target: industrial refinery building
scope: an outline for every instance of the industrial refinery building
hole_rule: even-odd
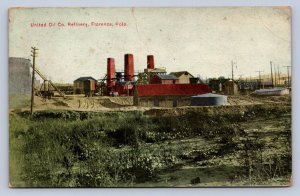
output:
[[[172,107],[187,106],[191,104],[191,96],[196,95],[203,94],[212,92],[209,86],[205,84],[150,84],[148,85],[136,85],[135,88],[133,102],[135,106],[154,107]]]

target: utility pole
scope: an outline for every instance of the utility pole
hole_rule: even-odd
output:
[[[261,74],[260,73],[264,71],[259,70],[257,71],[255,71],[259,73],[259,77],[260,89],[261,87]]]
[[[32,73],[32,85],[31,100],[31,114],[33,114],[34,96],[34,93],[35,89],[34,91],[35,86],[34,81],[35,83],[34,79],[35,81],[35,59],[37,55],[37,50],[39,50],[35,47],[31,47],[32,50],[31,51],[32,54],[31,55],[33,59],[33,61],[32,68],[33,66]]]
[[[271,82],[273,88],[274,86],[273,79],[272,66],[272,61],[270,61],[271,73]]]
[[[277,69],[278,79],[278,84],[281,85],[280,74],[279,65],[277,65]]]
[[[276,67],[273,63],[274,77],[274,87],[277,86],[277,73],[276,75],[277,71],[276,73]]]
[[[233,60],[231,61],[232,69],[232,80],[234,80],[233,65],[234,65]]]
[[[274,84],[275,88],[277,85],[277,75],[276,68],[275,64],[273,64],[274,74]]]
[[[288,82],[287,87],[290,87],[290,82],[291,84],[290,80],[289,69],[291,66],[282,66],[287,68],[287,72]]]

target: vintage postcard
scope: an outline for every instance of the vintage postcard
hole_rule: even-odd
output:
[[[291,65],[291,7],[209,7],[185,8],[9,8],[9,99],[10,187],[229,187],[291,186],[292,173],[291,124]]]

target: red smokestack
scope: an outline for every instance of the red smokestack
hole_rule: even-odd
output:
[[[115,76],[115,62],[114,58],[107,58],[107,86],[110,87],[115,86],[115,80],[114,82]]]
[[[147,69],[154,69],[155,65],[154,64],[154,56],[152,55],[148,55],[147,58]]]
[[[133,55],[131,54],[125,54],[124,62],[125,60],[124,67],[124,75],[125,81],[134,81],[134,62]]]

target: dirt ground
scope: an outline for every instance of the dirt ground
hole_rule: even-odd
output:
[[[35,111],[46,110],[64,110],[87,111],[124,111],[135,110],[146,111],[154,109],[159,109],[164,110],[169,109],[159,107],[153,108],[145,107],[133,106],[133,96],[115,97],[110,97],[106,96],[98,97],[85,97],[82,95],[70,95],[63,98],[61,97],[54,97],[50,99],[45,99],[41,97],[35,97],[35,101],[34,108]],[[265,96],[243,95],[238,95],[236,96],[228,96],[228,106],[241,106],[267,104],[276,104],[291,105],[291,95],[281,96]],[[21,98],[19,97],[10,97],[10,102],[18,101],[18,106],[14,106],[13,104],[10,104],[10,111],[26,111],[30,109],[30,101],[26,100],[26,107],[24,104],[21,108],[19,103]],[[213,108],[211,107],[194,107],[186,106],[180,108]],[[219,111],[222,106],[221,107],[217,107]],[[174,110],[177,108],[171,108]]]
[[[277,96],[267,96],[249,95],[237,95],[235,96],[228,96],[228,101],[229,105],[242,105],[261,104],[275,104],[279,103],[286,104],[290,104],[291,102],[291,95]]]

